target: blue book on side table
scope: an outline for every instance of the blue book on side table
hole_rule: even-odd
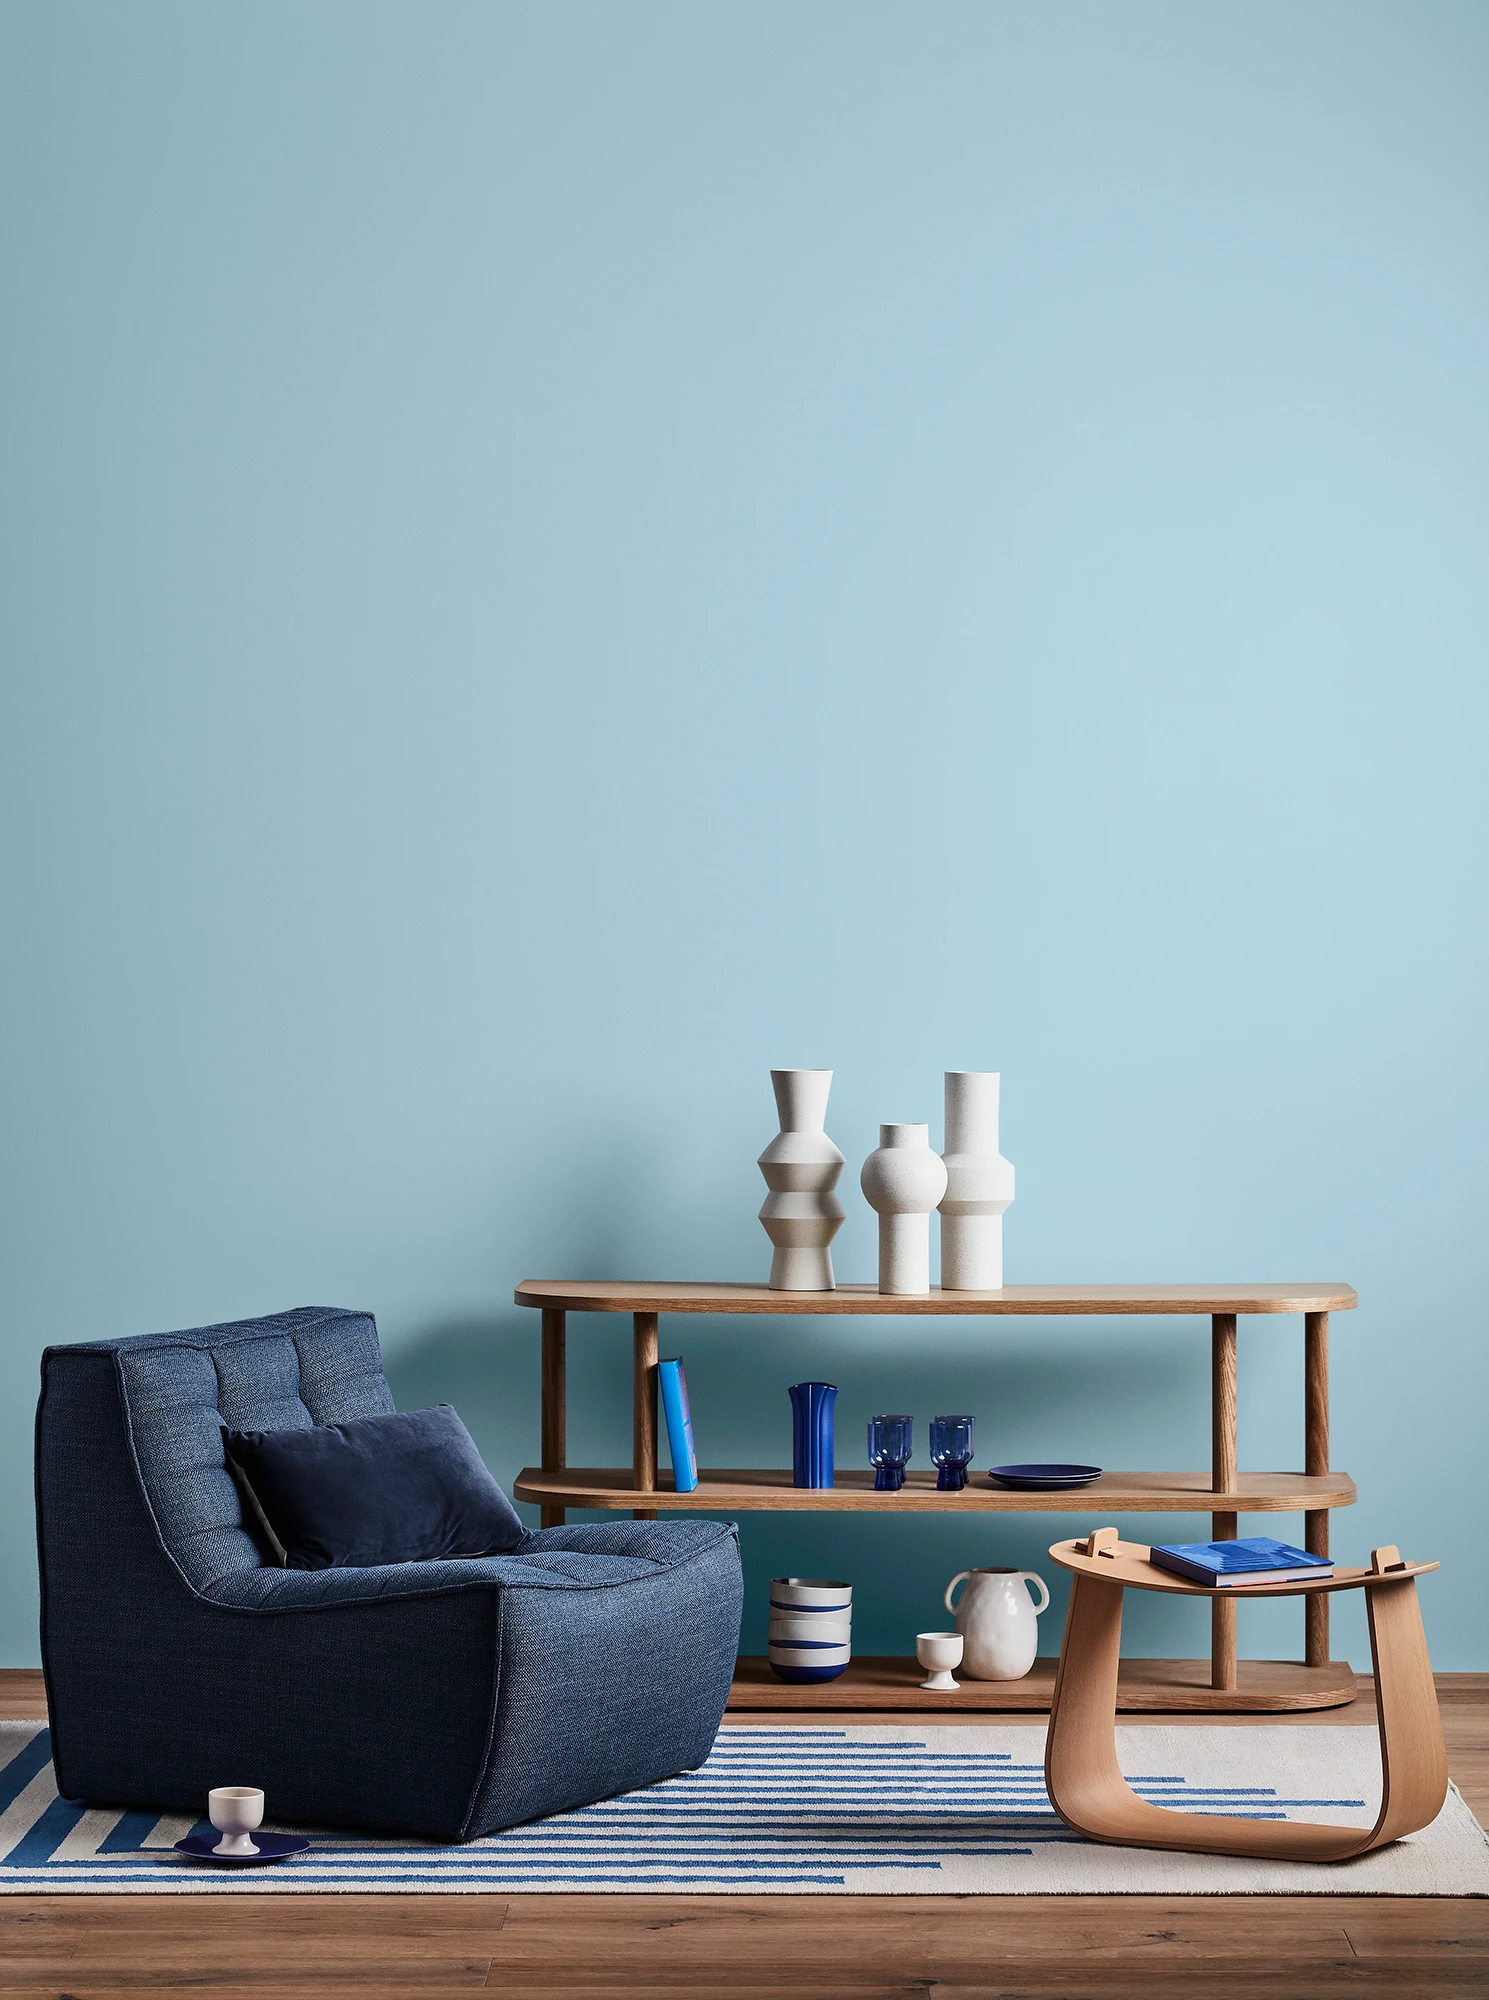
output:
[[[1258,1538],[1176,1545],[1154,1545],[1150,1550],[1151,1562],[1191,1581],[1218,1589],[1283,1581],[1326,1578],[1334,1574],[1331,1560],[1270,1538]]]
[[[693,1491],[699,1483],[686,1381],[680,1358],[668,1358],[658,1362],[660,1394],[666,1423],[675,1489],[680,1492]]]

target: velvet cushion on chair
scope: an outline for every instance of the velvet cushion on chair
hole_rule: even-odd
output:
[[[464,1424],[450,1405],[434,1409],[379,1415],[336,1424],[274,1431],[224,1431],[224,1448],[231,1466],[241,1474],[289,1568],[306,1570],[377,1565],[504,1553],[517,1547],[525,1532],[515,1510],[486,1467]]]

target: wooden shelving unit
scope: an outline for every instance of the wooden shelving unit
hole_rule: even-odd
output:
[[[1208,1514],[1213,1538],[1234,1537],[1241,1513],[1304,1512],[1306,1547],[1327,1555],[1330,1511],[1357,1498],[1351,1478],[1328,1468],[1328,1333],[1330,1313],[1356,1305],[1353,1288],[1340,1284],[1045,1286],[889,1298],[866,1286],[841,1286],[831,1293],[781,1293],[755,1285],[526,1280],[516,1291],[516,1303],[542,1311],[542,1465],[520,1473],[516,1497],[540,1506],[544,1526],[560,1524],[569,1508],[628,1509],[639,1519],[674,1510],[725,1514],[757,1510],[948,1513]],[[1210,1318],[1212,1361],[1212,1463],[1209,1471],[1108,1472],[1087,1488],[1061,1493],[1017,1492],[975,1479],[959,1493],[938,1493],[931,1474],[917,1471],[897,1493],[876,1493],[869,1470],[840,1471],[833,1489],[796,1489],[788,1468],[705,1470],[695,1491],[679,1495],[657,1464],[658,1317],[663,1314],[821,1314],[943,1316],[1190,1315]],[[1354,1698],[1350,1667],[1329,1659],[1327,1593],[1306,1596],[1304,1662],[1237,1662],[1235,1601],[1213,1601],[1211,1661],[1124,1661],[1118,1699],[1122,1708],[1268,1712],[1337,1705]],[[1305,1329],[1305,1471],[1240,1472],[1236,1456],[1236,1347],[1238,1315],[1301,1314]],[[631,1468],[569,1468],[566,1457],[566,1326],[569,1312],[629,1313],[633,1320],[633,1458]],[[841,1679],[815,1687],[786,1686],[769,1676],[763,1661],[743,1659],[731,1707],[945,1708],[949,1697],[921,1695],[915,1661],[858,1660]],[[1025,1682],[965,1684],[958,1707],[1017,1711],[1048,1708],[1054,1664],[1041,1662]]]

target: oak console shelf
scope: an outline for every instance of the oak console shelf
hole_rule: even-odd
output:
[[[1241,1513],[1304,1512],[1306,1547],[1328,1554],[1330,1510],[1355,1502],[1353,1481],[1328,1467],[1328,1314],[1355,1306],[1355,1291],[1343,1284],[1009,1286],[997,1291],[887,1296],[868,1286],[842,1285],[830,1293],[785,1293],[747,1284],[573,1280],[523,1282],[515,1302],[542,1311],[542,1465],[520,1474],[515,1495],[540,1507],[544,1526],[560,1524],[567,1508],[629,1509],[640,1519],[668,1510],[727,1513],[757,1510],[953,1513],[1208,1513],[1213,1538],[1235,1537]],[[1212,1362],[1212,1464],[1209,1472],[1110,1472],[1088,1487],[1059,1494],[997,1489],[981,1474],[959,1493],[938,1493],[930,1473],[916,1471],[898,1493],[875,1493],[869,1470],[841,1470],[832,1489],[796,1489],[788,1469],[705,1470],[696,1489],[679,1495],[657,1463],[658,1318],[664,1312],[694,1314],[1035,1317],[1189,1315],[1210,1318]],[[1124,1664],[1123,1706],[1265,1711],[1328,1706],[1352,1700],[1355,1682],[1347,1664],[1329,1661],[1327,1594],[1315,1593],[1305,1599],[1305,1663],[1253,1662],[1237,1671],[1235,1601],[1229,1594],[1211,1603],[1212,1641],[1208,1688],[1200,1685],[1194,1662],[1163,1661]],[[1305,1471],[1243,1473],[1237,1468],[1236,1343],[1239,1314],[1302,1314],[1305,1322]],[[630,1469],[569,1468],[566,1461],[566,1321],[571,1312],[633,1315],[633,1459]],[[808,1690],[766,1682],[743,1660],[734,1705],[851,1706],[844,1680]],[[998,1707],[1046,1706],[1037,1670],[1033,1681],[1004,1689]],[[970,1699],[991,1708],[997,1683]],[[916,1705],[940,1705],[944,1698],[924,1695]],[[874,1663],[879,1682],[894,1663]],[[903,1706],[911,1691],[904,1688],[890,1705]]]
[[[1353,1481],[1343,1472],[1316,1476],[1284,1472],[1240,1473],[1229,1491],[1215,1492],[1208,1472],[1108,1472],[1088,1486],[1062,1493],[1001,1489],[975,1474],[961,1492],[938,1492],[934,1472],[907,1472],[905,1486],[893,1493],[875,1491],[873,1469],[838,1471],[833,1489],[796,1489],[790,1468],[701,1470],[697,1488],[678,1494],[669,1473],[661,1469],[648,1498],[649,1508],[697,1512],[770,1511],[816,1511],[964,1513],[1097,1513],[1298,1512],[1351,1505],[1357,1497]],[[526,1467],[514,1488],[519,1498],[541,1506],[628,1509],[635,1505],[631,1468],[544,1470]]]

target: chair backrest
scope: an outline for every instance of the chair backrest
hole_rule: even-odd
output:
[[[395,1407],[383,1373],[375,1322],[369,1313],[309,1307],[259,1319],[173,1333],[49,1348],[43,1359],[43,1415],[55,1385],[59,1408],[70,1406],[69,1431],[81,1417],[91,1426],[122,1424],[141,1485],[164,1547],[193,1589],[204,1592],[229,1572],[262,1567],[264,1553],[246,1526],[239,1491],[225,1463],[221,1430],[304,1428],[389,1412]],[[47,1453],[60,1451],[60,1441],[43,1420],[38,1429],[39,1491],[47,1485]],[[113,1394],[96,1358],[112,1357]],[[75,1458],[69,1476],[80,1476]]]

